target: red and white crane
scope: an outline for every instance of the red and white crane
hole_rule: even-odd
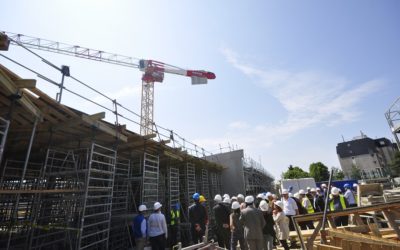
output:
[[[80,46],[67,44],[29,36],[8,32],[0,31],[11,39],[11,44],[21,44],[26,47],[36,49],[72,56],[108,63],[129,67],[136,68],[143,72],[142,79],[141,113],[140,132],[143,135],[153,134],[154,114],[154,82],[163,82],[164,78],[164,73],[168,73],[190,77],[193,84],[207,84],[207,81],[216,78],[214,73],[202,70],[188,70],[157,61],[153,60],[146,60],[92,49],[86,48]],[[61,100],[61,96],[59,96],[59,100]]]

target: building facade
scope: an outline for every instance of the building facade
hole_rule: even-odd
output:
[[[385,138],[372,139],[364,135],[359,136],[350,141],[339,143],[336,148],[337,153],[341,167],[346,177],[351,178],[354,173],[355,169],[359,169],[362,179],[369,179],[386,177],[390,175],[390,169],[389,167],[394,157],[396,151],[396,147],[389,139]]]

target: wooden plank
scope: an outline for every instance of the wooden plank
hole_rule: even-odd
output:
[[[14,82],[17,88],[23,88],[32,89],[36,87],[36,80],[34,79],[21,79],[14,81]],[[30,93],[28,92],[27,92],[28,94]]]
[[[390,227],[394,229],[394,230],[397,234],[398,239],[400,239],[400,231],[399,226],[395,220],[393,215],[390,210],[386,209],[385,210],[384,208],[383,213],[389,223]]]
[[[322,220],[320,220],[317,225],[315,229],[314,230],[314,231],[310,237],[310,238],[307,239],[306,248],[307,249],[312,249],[313,244],[322,226]]]
[[[91,118],[90,116],[86,115],[82,115],[82,121],[102,131],[103,132],[107,133],[112,136],[116,137],[118,134],[118,139],[124,142],[128,142],[128,137],[119,133],[117,134],[116,130],[108,126],[101,122]]]
[[[84,192],[84,190],[76,189],[60,189],[36,190],[22,190],[24,189],[16,190],[8,190],[0,189],[0,194],[30,194],[49,193],[71,193]]]
[[[19,90],[15,85],[11,79],[6,75],[2,69],[0,69],[0,83],[5,89],[9,94],[14,94],[18,92]],[[26,97],[22,96],[18,101],[21,105],[29,111],[35,116],[38,117],[42,117],[41,111]]]
[[[372,223],[368,225],[370,230],[374,236],[381,237],[382,237],[382,234],[381,234],[377,225],[378,224]]]

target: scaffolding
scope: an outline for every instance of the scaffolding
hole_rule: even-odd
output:
[[[400,150],[400,140],[398,135],[400,132],[400,96],[390,107],[386,113],[385,112],[385,116],[386,118],[392,133],[395,139],[397,146],[398,150]]]
[[[170,167],[169,170],[169,179],[168,177],[169,183],[169,207],[171,208],[180,202],[180,196],[179,177],[179,169],[175,167]]]
[[[155,202],[158,201],[159,177],[159,156],[152,155],[144,152],[143,169],[143,175],[142,196],[142,200],[141,204],[145,204],[148,208],[152,208]]]
[[[0,165],[2,161],[2,158],[6,141],[7,136],[9,127],[9,121],[4,119],[1,116],[0,119]]]

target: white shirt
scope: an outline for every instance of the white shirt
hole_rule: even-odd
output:
[[[353,192],[349,189],[347,189],[344,195],[344,196],[349,204],[349,205],[353,205],[356,204],[355,198]]]
[[[294,199],[289,197],[288,200],[286,200],[283,198],[282,197],[283,205],[284,205],[283,212],[287,215],[291,216],[296,215],[296,210],[298,210],[298,207]]]
[[[165,216],[160,212],[156,213],[152,213],[149,218],[148,221],[148,233],[149,237],[153,237],[165,234],[165,238],[169,237],[168,236],[167,226]]]

